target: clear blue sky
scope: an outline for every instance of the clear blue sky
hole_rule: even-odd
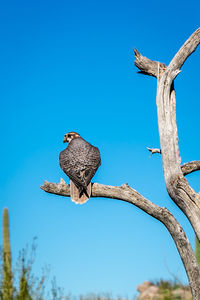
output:
[[[95,198],[82,206],[77,206],[67,198],[47,194],[39,188],[45,179],[57,183],[62,176],[67,182],[66,177],[59,168],[58,159],[59,153],[63,148],[63,135],[69,131],[77,131],[88,141],[100,148],[102,159],[102,165],[93,180],[103,184],[118,185],[128,182],[132,187],[157,204],[168,207],[184,227],[193,246],[194,234],[187,220],[171,201],[166,193],[163,179],[161,159],[158,155],[150,158],[145,146],[159,147],[155,99],[156,93],[156,79],[136,74],[137,70],[134,66],[133,47],[137,47],[145,56],[168,63],[185,40],[200,26],[199,17],[200,5],[199,1],[104,1],[43,1],[9,1],[1,0],[0,5],[0,49],[1,139],[1,172],[0,176],[1,188],[0,212],[5,207],[9,207],[13,260],[15,260],[19,250],[32,241],[33,236],[38,236],[37,258],[34,271],[38,273],[42,266],[46,263],[51,265],[51,274],[56,276],[58,284],[74,294],[93,292],[111,292],[116,295],[131,296],[136,293],[136,286],[145,280],[164,279],[172,279],[171,272],[183,282],[187,282],[185,273],[173,242],[164,226],[134,206],[116,200]],[[177,113],[180,147],[182,162],[200,159],[199,111],[200,107],[199,82],[200,56],[198,48],[184,66],[175,83],[177,94]],[[188,179],[196,190],[199,190],[199,173],[189,175]]]

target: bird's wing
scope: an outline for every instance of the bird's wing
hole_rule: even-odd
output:
[[[83,186],[85,189],[89,183],[97,170],[101,163],[100,154],[98,148],[95,147],[83,140],[76,139],[70,143],[66,149],[60,153],[59,159],[60,165],[62,169],[73,182],[78,186]],[[78,141],[75,143],[76,140],[80,140]]]
[[[60,153],[59,160],[60,166],[61,168],[68,177],[78,186],[83,184],[82,179],[82,177],[80,173],[81,169],[81,166],[79,162],[78,156],[77,156],[75,151],[72,151],[75,149],[71,149],[67,147],[65,150]]]
[[[86,183],[87,186],[95,174],[98,168],[101,165],[101,161],[99,149],[91,145],[90,144],[90,149],[89,149],[85,164],[84,177],[84,179]]]

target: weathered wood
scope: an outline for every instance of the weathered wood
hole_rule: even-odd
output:
[[[199,27],[184,44],[171,61],[168,67],[162,63],[150,60],[142,55],[135,49],[135,65],[140,69],[140,73],[156,77],[157,79],[157,95],[156,99],[158,119],[159,132],[161,149],[148,149],[152,154],[161,152],[162,158],[164,176],[167,190],[169,195],[185,214],[193,227],[200,242],[200,196],[190,186],[184,176],[200,169],[200,161],[187,163],[182,166],[179,154],[177,127],[176,118],[176,100],[174,86],[174,80],[180,71],[181,67],[187,59],[200,43],[200,29]],[[175,218],[166,208],[160,207],[145,198],[140,194],[126,184],[120,187],[104,185],[94,183],[92,186],[92,193],[91,197],[100,197],[117,199],[128,202],[138,207],[164,224],[173,238],[185,268],[193,295],[193,299],[200,300],[200,271],[194,253],[188,240],[182,228]],[[60,183],[50,183],[46,181],[41,188],[46,192],[64,196],[70,196],[70,188],[62,179]]]
[[[193,33],[176,54],[166,69],[163,68],[163,64],[154,61],[150,62],[146,57],[144,57],[137,51],[135,55],[135,64],[144,74],[157,77],[157,95],[156,99],[159,131],[163,169],[166,186],[168,193],[171,198],[185,214],[189,220],[194,230],[199,241],[200,241],[200,195],[193,190],[184,176],[185,175],[199,169],[199,163],[190,163],[190,165],[184,165],[181,169],[181,160],[179,154],[178,135],[177,131],[176,112],[176,100],[174,86],[174,80],[180,72],[180,69],[186,60],[196,49],[200,42],[200,28]],[[200,299],[200,291],[199,276],[197,276],[192,283],[190,283],[194,299]],[[156,73],[156,64],[158,66],[158,70]],[[196,288],[192,285],[196,285]]]
[[[180,162],[177,127],[176,118],[176,101],[173,81],[179,72],[181,67],[187,58],[195,49],[200,41],[200,30],[197,30],[185,43],[177,53],[170,63],[166,70],[160,79],[158,79],[157,88],[157,95],[156,99],[158,119],[160,142],[162,153],[163,168],[167,191],[172,199],[181,209],[185,213],[189,220],[199,240],[200,240],[200,201],[199,194],[192,189],[186,179],[185,179],[181,169]]]
[[[166,70],[167,66],[163,63],[159,63],[161,62],[151,60],[146,57],[142,56],[137,49],[132,49],[134,50],[135,58],[134,64],[140,69],[140,72],[137,72],[145,75],[149,75],[155,77],[159,76],[158,75],[158,71],[160,74],[162,73]]]
[[[181,169],[183,173],[184,177],[185,176],[196,171],[200,170],[200,161],[190,161],[192,162],[184,163],[185,164],[181,165]],[[152,155],[158,153],[156,154],[161,154],[161,149],[157,148],[151,148],[147,147],[147,149],[151,154]]]
[[[182,170],[184,176],[196,171],[200,170],[200,161],[192,161],[187,163],[186,163],[181,166],[181,170]]]
[[[92,193],[91,197],[99,197],[115,199],[121,200],[127,202],[136,206],[144,211],[164,224],[173,238],[186,270],[189,280],[191,286],[195,295],[197,294],[198,289],[200,285],[200,273],[198,265],[196,261],[194,253],[188,240],[183,229],[172,214],[165,208],[157,205],[148,200],[135,190],[128,186],[128,183],[121,186],[111,186],[94,183],[92,186]],[[70,197],[70,186],[66,184],[62,181],[59,183],[50,183],[45,181],[43,186],[40,187],[46,192],[64,196]],[[198,297],[193,299],[199,299]]]
[[[155,153],[161,154],[161,149],[155,148],[151,148],[147,147],[147,150],[152,154],[150,155],[157,154]]]
[[[188,218],[199,240],[200,240],[200,199],[199,194],[192,189],[185,178],[180,165],[180,161],[177,130],[176,115],[176,101],[173,81],[179,72],[181,67],[187,58],[193,53],[200,42],[200,29],[197,29],[190,37],[179,50],[170,63],[166,70],[163,69],[162,64],[154,61],[151,62],[141,55],[137,53],[136,58],[137,66],[142,72],[145,70],[145,74],[152,76],[152,72],[157,78],[157,96],[156,101],[157,105],[158,121],[163,167],[164,174],[167,190],[170,196],[185,214]],[[155,72],[155,66],[158,65],[159,67],[157,74]],[[146,62],[146,69],[144,66]]]

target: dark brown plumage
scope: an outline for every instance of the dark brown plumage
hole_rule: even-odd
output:
[[[64,141],[69,143],[66,149],[61,152],[59,156],[59,160],[60,166],[65,173],[70,179],[71,196],[72,201],[79,203],[83,203],[87,201],[90,196],[91,192],[91,186],[90,182],[92,178],[96,172],[101,163],[100,153],[97,147],[95,147],[86,141],[78,134],[74,132],[70,132],[64,136]]]

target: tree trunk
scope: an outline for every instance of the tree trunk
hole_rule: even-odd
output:
[[[200,170],[200,161],[192,161],[181,166],[179,151],[176,118],[176,102],[174,86],[174,79],[179,73],[181,67],[190,54],[195,51],[200,42],[200,27],[190,37],[184,44],[171,61],[168,67],[163,63],[151,60],[143,56],[135,49],[135,65],[140,69],[140,73],[147,75],[153,76],[157,78],[157,95],[156,99],[159,131],[161,149],[147,148],[152,154],[156,153],[160,153],[162,157],[163,169],[166,186],[169,195],[184,213],[190,222],[194,230],[199,241],[200,241],[200,195],[193,190],[184,176],[195,171]],[[92,186],[92,193],[91,197],[100,197],[116,199],[128,202],[138,207],[164,224],[171,235],[175,243],[185,268],[187,274],[193,297],[196,300],[200,300],[200,270],[191,246],[183,229],[172,214],[165,208],[156,205],[131,188],[126,184],[119,187],[99,184],[95,182]],[[51,183],[46,181],[41,188],[46,192],[64,196],[70,196],[69,184],[68,186],[62,178],[60,183]]]

